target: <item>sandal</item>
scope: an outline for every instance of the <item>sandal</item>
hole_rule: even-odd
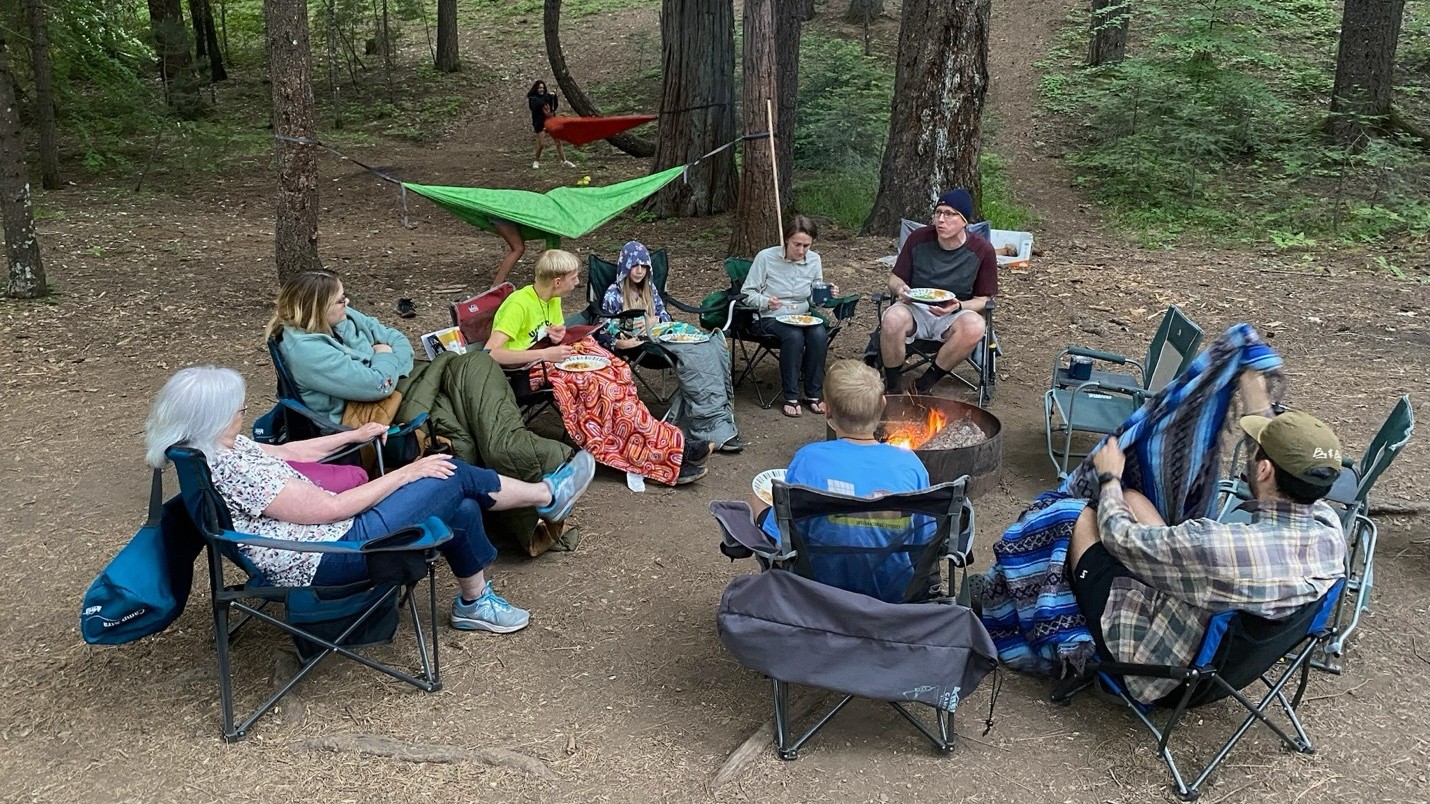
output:
[[[800,406],[800,402],[796,400],[789,400],[784,403],[782,409],[783,415],[790,418],[796,418],[801,416],[802,412]]]
[[[413,300],[409,298],[399,298],[395,305],[396,310],[401,318],[408,319],[415,317],[417,313]]]
[[[803,401],[803,404],[809,408],[814,413],[822,415],[825,413],[826,409],[824,403],[819,398],[811,398]]]

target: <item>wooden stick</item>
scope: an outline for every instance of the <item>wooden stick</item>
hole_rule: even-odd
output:
[[[732,781],[739,776],[750,762],[767,752],[775,737],[775,725],[772,717],[767,720],[736,749],[732,752],[717,772],[711,785],[711,789],[717,789]],[[825,696],[818,693],[811,693],[789,709],[787,723],[796,723],[807,717]]]
[[[783,235],[782,206],[779,191],[779,172],[775,140],[775,131],[773,115],[773,104],[772,99],[767,99],[767,122],[769,133],[769,144],[771,160],[771,167],[773,178],[774,198],[777,216],[777,238],[782,241]]]

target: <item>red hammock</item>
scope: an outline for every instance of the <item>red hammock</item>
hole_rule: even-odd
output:
[[[654,115],[625,115],[623,116],[589,117],[550,117],[545,120],[545,131],[555,138],[574,145],[582,145],[610,137],[637,126],[656,120]]]

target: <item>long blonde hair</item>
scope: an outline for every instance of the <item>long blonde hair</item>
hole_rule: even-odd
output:
[[[642,309],[650,316],[656,316],[653,297],[652,267],[648,265],[645,278],[638,283],[632,281],[629,271],[621,283],[622,310],[637,309]]]
[[[276,301],[274,314],[265,328],[265,335],[270,338],[280,333],[284,327],[290,326],[308,333],[330,332],[331,328],[326,319],[326,310],[334,301],[341,282],[335,272],[327,270],[309,270],[295,275],[283,282]]]

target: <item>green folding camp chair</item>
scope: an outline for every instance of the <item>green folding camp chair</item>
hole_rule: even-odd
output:
[[[1414,412],[1408,393],[1399,398],[1358,461],[1346,457],[1342,471],[1325,500],[1341,509],[1342,526],[1346,536],[1346,589],[1337,602],[1332,618],[1335,634],[1325,642],[1313,662],[1314,667],[1334,673],[1342,671],[1337,659],[1343,655],[1344,645],[1356,628],[1362,613],[1368,609],[1374,580],[1374,557],[1378,534],[1377,526],[1369,516],[1369,494],[1375,483],[1407,443],[1414,430]],[[1223,500],[1219,516],[1220,521],[1237,521],[1247,519],[1247,514],[1238,507],[1251,496],[1243,477],[1222,480],[1220,490]],[[1233,452],[1230,464],[1233,472],[1239,472],[1243,466],[1243,439]]]
[[[736,387],[752,376],[755,369],[767,357],[778,353],[780,343],[777,338],[754,331],[753,325],[759,313],[753,309],[736,304],[730,307],[726,319],[702,318],[702,324],[710,328],[724,328],[736,346],[743,361],[744,368],[735,375],[734,383]],[[829,327],[828,339],[831,346],[845,321],[853,317],[860,294],[851,294],[842,297],[832,298],[821,304],[820,309],[811,309],[811,314],[824,318]],[[724,264],[726,274],[731,282],[729,294],[739,294],[752,264],[751,259],[727,258]],[[767,397],[755,381],[756,395],[762,408],[769,409],[779,396],[777,388]],[[732,374],[736,371],[736,362],[731,359]]]
[[[1072,450],[1073,432],[1081,432],[1100,435],[1111,433],[1149,398],[1159,392],[1191,363],[1203,338],[1203,330],[1174,305],[1168,308],[1142,362],[1118,354],[1072,345],[1060,352],[1054,363],[1050,387],[1045,394],[1045,429],[1047,450],[1059,477],[1066,477],[1071,459],[1085,457],[1086,452],[1076,453]],[[1133,373],[1093,368],[1096,362],[1132,367]],[[1054,432],[1063,435],[1060,451],[1054,447]]]

